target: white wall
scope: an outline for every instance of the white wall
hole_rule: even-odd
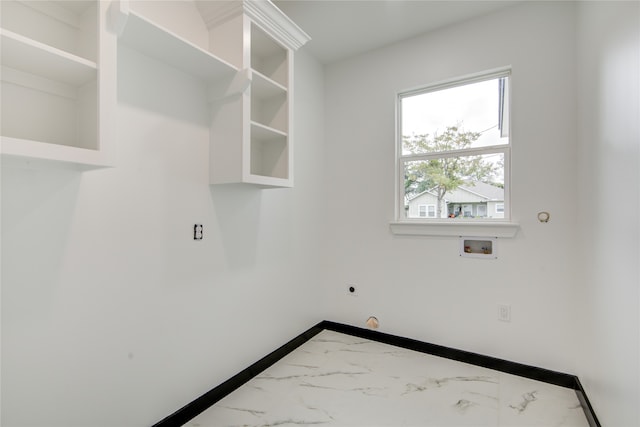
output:
[[[208,187],[207,107],[200,85],[186,76],[125,50],[120,59],[118,167],[85,173],[53,169],[2,167],[2,426],[117,426],[150,425],[323,318],[362,326],[368,315],[378,315],[383,331],[580,375],[603,425],[638,425],[639,392],[638,197],[614,219],[592,208],[604,197],[608,206],[622,194],[638,194],[637,60],[638,40],[626,41],[638,10],[634,3],[603,11],[598,4],[536,2],[521,5],[329,66],[325,71],[303,50],[296,55],[295,189],[260,191],[236,186]],[[516,239],[498,240],[499,260],[460,259],[457,239],[394,237],[387,227],[393,216],[394,99],[396,91],[504,65],[513,66],[513,218],[522,225]],[[497,303],[512,304],[512,323],[497,322]],[[194,243],[190,232],[195,222],[205,225],[205,240]],[[542,209],[552,213],[549,224],[538,224],[535,214]],[[357,284],[357,297],[347,295],[347,284]],[[620,77],[612,87],[608,76]]]
[[[575,79],[575,8],[573,3],[533,2],[513,7],[328,66],[326,70],[327,170],[329,189],[329,228],[332,241],[338,242],[329,255],[328,295],[333,304],[328,318],[362,326],[369,315],[377,315],[382,331],[571,373],[576,370],[579,323],[577,301],[581,286],[575,278],[578,246],[576,220],[577,189]],[[400,237],[391,235],[388,223],[394,219],[394,174],[395,94],[405,89],[505,66],[512,66],[512,217],[521,226],[516,238],[498,240],[498,261],[460,258],[458,238]],[[499,302],[512,305],[512,323],[497,320]],[[538,211],[549,211],[552,219],[547,225],[537,222]],[[356,284],[358,297],[347,296],[347,284]]]
[[[323,233],[325,192],[323,160],[323,71],[317,61],[302,51],[296,58],[295,189],[260,190],[238,186],[214,187],[208,186],[208,108],[202,84],[185,75],[125,48],[119,54],[118,156],[116,168],[82,173],[78,171],[5,166],[2,170],[2,426],[150,426],[324,318],[321,284],[326,247]],[[204,240],[196,242],[191,237],[194,223],[204,224]]]
[[[580,241],[582,263],[579,300],[583,305],[585,319],[581,332],[587,340],[581,359],[580,377],[604,426],[639,426],[640,422],[638,403],[640,399],[640,272],[639,227],[640,173],[640,7],[638,2],[585,2],[580,4],[578,17],[580,41],[579,72],[579,142],[580,222],[582,235]]]
[[[334,64],[326,69],[327,93],[326,105],[329,194],[329,225],[333,241],[340,242],[330,254],[328,291],[334,320],[361,325],[369,315],[377,315],[383,331],[580,375],[603,426],[640,426],[638,406],[640,400],[639,185],[640,15],[637,2],[530,2]],[[507,65],[512,65],[513,219],[521,225],[517,238],[498,240],[499,260],[493,261],[459,258],[457,238],[393,237],[387,225],[393,218],[394,95],[397,91]],[[512,304],[512,323],[497,322],[496,303]],[[552,220],[546,225],[536,222],[537,211],[550,211]],[[358,296],[347,297],[346,284],[356,284]]]

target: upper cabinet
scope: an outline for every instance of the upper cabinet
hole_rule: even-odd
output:
[[[2,157],[17,157],[69,163],[89,167],[112,166],[114,159],[115,130],[114,113],[116,102],[116,36],[107,30],[108,2],[94,0],[80,1],[45,1],[1,0],[0,5],[1,23],[0,28],[2,102],[1,112]]]
[[[203,82],[210,101],[210,184],[245,183],[265,187],[291,187],[293,183],[293,140],[291,130],[291,119],[293,96],[293,52],[310,38],[269,1],[169,1],[155,2],[122,0],[115,4],[114,26],[120,28],[120,42],[155,59],[196,77]]]
[[[269,1],[169,0],[160,1],[96,0],[55,1],[1,0],[2,95],[2,156],[49,160],[93,167],[113,165],[116,135],[117,75],[117,47],[120,43],[202,80],[210,101],[210,184],[247,183],[265,187],[291,187],[293,183],[293,141],[292,132],[293,90],[293,53],[310,38]]]
[[[237,67],[249,81],[242,92],[218,91],[218,97],[213,99],[210,159],[210,184],[247,183],[265,187],[293,187],[293,140],[292,129],[294,52],[308,41],[309,37],[269,1],[241,1],[219,2],[197,2],[209,31],[211,50]]]

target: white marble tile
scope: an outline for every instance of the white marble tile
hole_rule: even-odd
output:
[[[579,427],[588,425],[584,412],[574,391],[561,387],[500,372],[500,399],[501,403],[499,417],[501,425],[517,427],[529,426],[533,427],[542,426],[572,426]]]
[[[325,330],[192,420],[186,425],[194,427],[254,427],[319,425],[349,427],[364,426],[372,427],[485,426],[503,427],[520,426],[564,426],[587,427],[588,423],[574,391],[568,389],[373,341]]]

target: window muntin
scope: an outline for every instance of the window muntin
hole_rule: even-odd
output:
[[[414,204],[414,207],[417,206],[417,217],[422,218],[435,218],[436,216],[436,205],[432,204]],[[416,210],[415,207],[411,212],[415,214]]]
[[[474,220],[479,219],[508,219],[508,204],[510,144],[509,133],[509,71],[503,71],[400,94],[398,98],[399,130],[397,147],[398,173],[398,220],[441,219]],[[423,205],[432,204],[436,210],[427,217],[419,213],[416,203]]]

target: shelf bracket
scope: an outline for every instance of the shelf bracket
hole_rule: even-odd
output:
[[[211,86],[209,94],[209,101],[212,103],[218,102],[235,96],[241,95],[250,87],[252,79],[251,70],[247,68],[240,70],[233,76],[230,82],[226,82]]]
[[[119,37],[123,34],[129,15],[129,0],[113,0],[109,7],[109,21],[111,30]]]

